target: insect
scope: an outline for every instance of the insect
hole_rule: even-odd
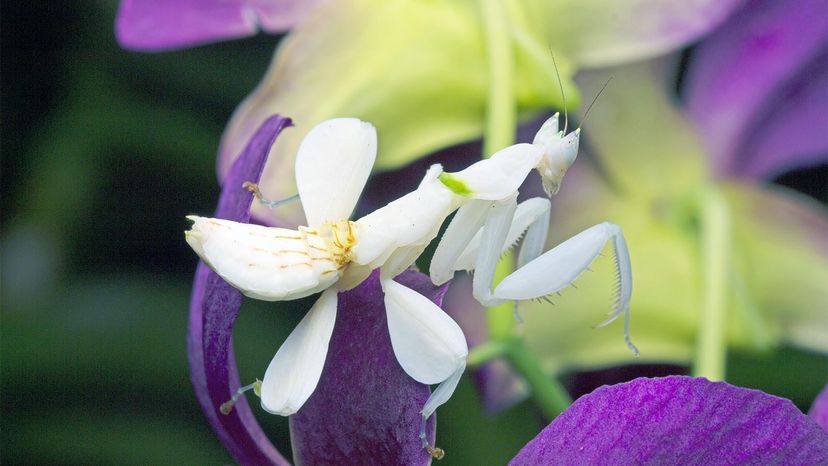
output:
[[[620,289],[617,303],[607,323],[627,311],[631,290],[630,262],[623,236],[619,227],[606,223],[594,226],[541,255],[549,219],[549,200],[537,198],[516,205],[517,190],[531,170],[538,169],[549,196],[557,190],[566,171],[577,155],[580,129],[564,135],[556,114],[541,127],[532,144],[515,144],[457,173],[445,173],[439,165],[432,166],[414,191],[355,221],[348,220],[371,170],[376,154],[376,132],[371,124],[348,118],[329,120],[313,128],[301,143],[295,163],[298,193],[309,224],[296,229],[274,228],[199,217],[188,217],[195,222],[185,238],[197,254],[224,279],[250,297],[272,301],[292,300],[322,291],[315,304],[275,354],[259,387],[263,409],[286,416],[296,412],[313,392],[321,374],[335,320],[338,292],[351,289],[379,268],[393,351],[402,368],[414,379],[427,385],[439,384],[423,406],[420,435],[424,447],[435,457],[442,453],[426,441],[425,422],[452,394],[466,366],[468,350],[461,328],[428,298],[392,280],[411,265],[436,236],[447,216],[458,211],[440,241],[429,272],[436,284],[445,283],[457,269],[475,269],[474,296],[483,304],[542,297],[569,285],[597,256],[606,242],[613,238]],[[518,269],[492,290],[491,285],[497,259],[525,232]]]

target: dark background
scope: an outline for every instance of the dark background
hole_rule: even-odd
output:
[[[186,213],[210,214],[219,193],[215,177],[215,151],[222,131],[233,109],[260,80],[279,37],[265,36],[161,54],[136,54],[119,49],[112,35],[115,1],[15,2],[2,3],[0,37],[2,100],[2,180],[0,242],[2,262],[2,316],[0,337],[1,457],[3,464],[217,464],[231,462],[201,414],[188,381],[185,348],[187,305],[196,258],[183,241]],[[467,377],[450,403],[440,410],[440,444],[451,453],[442,464],[497,464],[510,457],[537,431],[541,420],[527,402],[493,419],[483,415]],[[791,398],[806,411],[826,374],[825,358],[788,349],[774,356],[731,355],[728,368],[729,381]],[[237,354],[243,381],[257,376],[301,316],[304,302],[282,307],[246,300],[236,330]],[[828,168],[824,166],[782,176],[779,181],[824,201],[828,198]],[[626,368],[565,378],[575,394],[642,374],[641,368]],[[255,411],[278,449],[290,457],[286,419]],[[681,368],[650,368],[652,376]]]

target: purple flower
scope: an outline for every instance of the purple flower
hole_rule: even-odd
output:
[[[429,395],[428,387],[413,380],[398,364],[391,345],[378,277],[376,273],[351,291],[339,294],[336,321],[329,348],[329,355],[315,392],[290,422],[297,464],[378,462],[384,464],[427,464],[431,459],[418,438],[422,407]],[[228,415],[221,414],[219,407],[233,395],[240,385],[232,349],[232,330],[241,300],[241,293],[221,279],[203,263],[198,264],[191,300],[188,345],[191,377],[198,400],[210,423],[224,445],[238,462],[245,465],[280,465],[288,463],[271,444],[259,427],[246,400],[242,397]],[[289,119],[274,115],[263,123],[233,166],[222,191],[215,217],[242,222],[249,222],[252,194],[241,186],[244,181],[258,181],[270,148],[280,131],[291,124]],[[426,296],[439,306],[445,289],[431,285],[425,276],[412,272],[406,272],[397,278],[399,282]],[[428,438],[433,443],[435,423],[433,417],[428,424]]]
[[[229,39],[253,35],[260,29],[267,32],[281,32],[293,26],[316,2],[309,0],[122,0],[117,14],[115,30],[118,41],[123,48],[141,51],[160,51],[181,48]]]
[[[688,69],[686,95],[690,114],[700,129],[717,174],[721,176],[748,178],[770,178],[793,169],[827,162],[828,139],[828,24],[824,19],[828,9],[823,0],[798,0],[790,2],[779,2],[771,0],[751,0],[725,24],[700,45],[693,55]]]
[[[514,465],[539,465],[694,464],[717,465],[745,464],[756,465],[815,465],[828,463],[828,434],[787,400],[766,394],[760,391],[736,387],[722,382],[711,382],[702,378],[672,376],[658,379],[640,378],[628,383],[603,387],[581,398],[524,447],[509,464]]]
[[[824,430],[828,431],[828,386],[827,384],[817,397],[812,406],[809,414]]]
[[[221,441],[240,464],[284,465],[288,463],[270,443],[258,425],[246,400],[242,397],[230,415],[220,414],[219,407],[233,395],[240,385],[232,349],[232,328],[240,306],[242,295],[207,267],[203,262],[198,262],[190,305],[190,314],[187,346],[191,380],[197,397],[206,416]],[[249,221],[252,194],[241,187],[244,181],[257,182],[269,150],[281,130],[291,125],[290,119],[273,116],[262,124],[234,165],[222,191],[215,217],[244,222]]]

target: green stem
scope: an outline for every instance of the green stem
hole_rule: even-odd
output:
[[[480,0],[488,64],[487,72],[489,81],[483,155],[484,159],[514,143],[517,120],[517,111],[514,90],[514,62],[512,37],[508,14],[501,0]],[[529,385],[534,400],[548,419],[553,419],[571,404],[571,399],[561,384],[543,372],[536,357],[523,341],[515,337],[515,324],[511,301],[487,309],[487,321],[492,340],[487,347],[480,347],[469,356],[469,365],[480,364],[496,357],[505,356],[517,372],[523,376]],[[495,274],[495,283],[514,271],[514,261],[509,254],[499,262]]]
[[[488,61],[487,71],[489,80],[486,121],[484,136],[484,157],[489,157],[497,151],[514,143],[517,118],[514,91],[514,67],[513,46],[511,38],[509,20],[501,0],[480,0],[487,56]]]
[[[531,396],[546,418],[551,421],[570,406],[572,402],[571,397],[557,379],[549,377],[541,368],[534,354],[522,340],[515,340],[514,344],[508,354],[508,359],[514,368],[524,377],[531,389]]]
[[[513,340],[490,340],[471,349],[467,357],[467,366],[471,368],[475,368],[480,366],[495,359],[506,356],[513,346]]]
[[[483,150],[483,157],[487,158],[497,151],[514,143],[517,119],[514,92],[514,66],[513,47],[508,16],[501,0],[480,0],[480,4],[488,63],[487,68],[489,83]],[[514,320],[509,302],[487,309],[487,319],[492,339],[509,338],[514,332]],[[513,261],[510,255],[499,261],[495,274],[495,283],[514,271]]]
[[[512,338],[515,334],[515,319],[512,301],[506,301],[498,305],[486,308],[487,325],[489,332],[489,336],[494,340],[499,340]],[[497,264],[493,281],[493,287],[504,278],[514,272],[514,260],[511,252],[507,252]]]
[[[504,339],[488,341],[472,349],[467,357],[467,366],[472,367],[478,367],[493,360],[505,357],[511,365],[526,381],[530,388],[533,400],[548,420],[552,420],[562,412],[568,408],[572,401],[566,390],[557,379],[549,377],[542,369],[535,355],[522,339],[514,337]]]
[[[731,236],[730,215],[726,201],[717,190],[710,188],[702,193],[700,205],[701,217],[702,306],[696,352],[693,364],[693,375],[707,378],[711,380],[723,380],[725,375],[726,345],[726,327],[727,285],[729,277],[730,240]]]

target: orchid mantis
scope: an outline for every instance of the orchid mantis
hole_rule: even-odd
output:
[[[337,293],[355,287],[375,269],[379,269],[394,356],[406,372],[419,383],[439,385],[423,406],[420,439],[432,455],[441,453],[426,442],[425,425],[438,406],[449,400],[465,368],[468,349],[462,330],[449,316],[424,296],[392,280],[411,265],[436,236],[447,216],[459,209],[440,242],[430,270],[434,283],[445,283],[457,269],[475,269],[474,296],[487,306],[504,300],[540,298],[570,284],[599,254],[606,241],[613,238],[619,274],[619,297],[608,323],[627,310],[631,289],[630,264],[624,239],[618,226],[604,223],[589,229],[541,256],[549,218],[549,200],[537,198],[516,205],[517,190],[531,170],[539,169],[548,195],[554,194],[577,153],[579,129],[567,135],[558,130],[557,114],[543,125],[532,144],[515,144],[457,173],[444,173],[440,165],[431,166],[416,190],[355,221],[348,220],[372,168],[376,153],[376,133],[372,125],[353,119],[335,119],[321,123],[310,131],[299,148],[296,164],[297,187],[308,225],[297,229],[273,228],[191,216],[194,223],[185,238],[198,255],[224,279],[250,297],[271,301],[292,300],[322,291],[317,301],[273,357],[259,389],[263,409],[282,416],[295,413],[312,394],[321,375],[336,316]],[[503,250],[507,249],[525,232],[519,269],[491,290],[495,265]]]
[[[591,227],[541,255],[549,224],[550,201],[535,197],[517,205],[516,192],[508,192],[502,188],[523,181],[529,170],[521,167],[513,172],[489,173],[483,168],[502,156],[499,152],[488,161],[481,161],[458,173],[442,175],[451,186],[473,187],[473,200],[461,206],[440,241],[431,262],[430,275],[434,284],[446,283],[457,270],[475,271],[472,293],[481,304],[493,306],[508,300],[514,301],[543,298],[571,285],[601,253],[605,244],[612,239],[617,279],[617,295],[609,316],[599,327],[609,324],[619,316],[625,314],[624,335],[626,344],[635,355],[639,353],[629,338],[629,304],[632,288],[631,266],[627,246],[621,230],[617,225],[605,222]],[[559,129],[558,114],[545,122],[534,138],[532,151],[527,149],[527,162],[540,172],[544,189],[549,197],[557,193],[564,175],[577,156],[580,128],[568,134]],[[498,259],[525,234],[518,260],[518,270],[509,275],[492,291],[491,287]]]

